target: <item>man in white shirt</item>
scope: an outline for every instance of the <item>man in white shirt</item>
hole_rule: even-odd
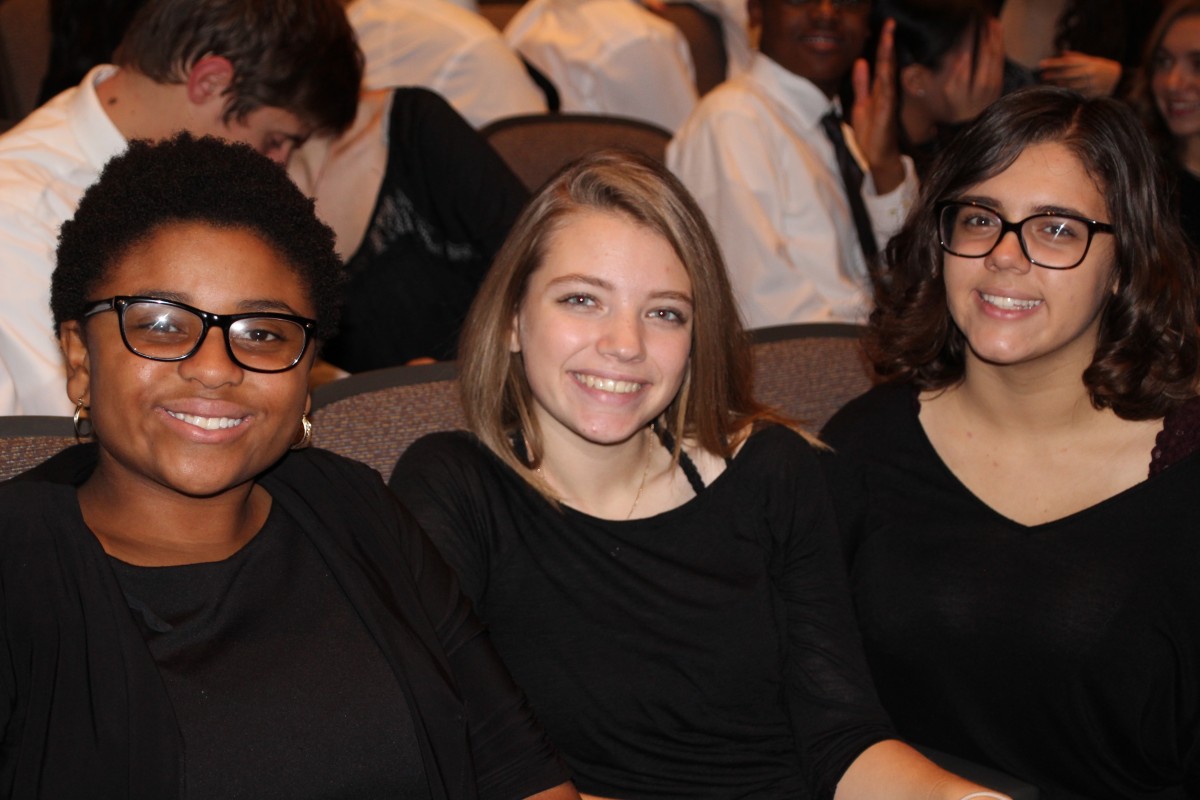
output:
[[[696,102],[695,72],[687,42],[677,27],[639,5],[635,0],[528,0],[506,26],[504,34],[508,43],[553,83],[559,94],[562,112],[595,113],[628,117],[647,121],[673,132],[686,119]]]
[[[858,143],[845,125],[837,126],[863,171],[860,201],[852,201],[823,118],[841,108],[835,97],[859,56],[868,32],[870,0],[749,0],[751,22],[762,25],[760,51],[749,71],[726,82],[708,94],[668,147],[668,163],[703,207],[722,247],[744,319],[750,328],[811,321],[863,321],[869,309],[868,259],[864,233],[880,251],[902,222],[917,188],[911,161],[899,155],[892,101],[890,26],[885,33],[874,84],[868,83],[865,62],[855,68],[856,105],[853,114]],[[862,208],[860,225],[855,225],[854,202]]]
[[[547,112],[546,97],[529,75],[523,63],[492,24],[478,14],[458,6],[448,0],[352,0],[346,11],[366,58],[364,82],[369,90],[406,86],[422,86],[440,94],[476,129],[503,117]]]
[[[354,120],[363,60],[341,6],[333,0],[289,0],[289,5],[255,0],[153,0],[136,16],[114,58],[116,64],[93,68],[79,86],[61,93],[0,138],[0,282],[6,289],[0,297],[0,414],[71,414],[75,402],[65,394],[65,374],[49,310],[49,288],[59,228],[72,215],[84,190],[94,182],[106,162],[134,138],[160,139],[182,130],[246,143],[280,163],[287,161],[293,149],[315,131],[341,132]]]

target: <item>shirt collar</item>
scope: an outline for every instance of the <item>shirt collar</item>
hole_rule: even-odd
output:
[[[127,142],[104,110],[96,92],[96,86],[113,75],[119,68],[112,65],[100,65],[89,71],[70,100],[68,119],[71,130],[85,156],[98,172],[111,158],[126,150]]]
[[[809,80],[789,71],[764,54],[757,52],[750,71],[752,77],[769,95],[800,120],[808,128],[817,128],[823,116],[831,111],[841,114],[840,102],[829,98]]]

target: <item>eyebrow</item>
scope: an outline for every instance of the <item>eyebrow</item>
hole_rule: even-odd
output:
[[[653,292],[653,297],[663,299],[671,299],[691,305],[693,302],[692,296],[687,293],[674,291]]]
[[[242,300],[237,303],[238,313],[267,312],[285,313],[297,316],[303,316],[283,300],[265,298],[259,299]],[[169,291],[150,289],[142,289],[132,293],[132,295],[172,301],[198,307],[188,294]]]
[[[547,283],[547,287],[551,288],[561,284],[582,283],[610,291],[615,288],[611,283],[598,277],[575,273],[571,273],[554,279]],[[692,297],[689,293],[670,290],[651,292],[651,297],[658,299],[671,299],[693,305]]]
[[[1078,208],[1049,204],[1036,206],[1025,216],[1040,214],[1055,214],[1076,216],[1091,220],[1098,218],[1094,215],[1084,212]],[[959,202],[967,202],[976,203],[990,208],[999,211],[1003,205],[995,198],[977,195],[967,195],[959,198]]]
[[[549,281],[547,286],[551,287],[566,283],[580,282],[600,288],[610,290],[614,288],[612,284],[604,280],[597,277],[575,273],[564,275]]]
[[[1174,58],[1184,57],[1185,58],[1194,58],[1200,54],[1200,48],[1189,48],[1179,53],[1173,52],[1160,44],[1155,50],[1154,57],[1167,56]]]

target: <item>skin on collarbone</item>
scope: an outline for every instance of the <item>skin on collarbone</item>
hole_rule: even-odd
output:
[[[1090,508],[1147,479],[1152,450],[1163,420],[1125,421],[1109,409],[1094,409],[1082,383],[1074,374],[1027,381],[990,367],[969,370],[962,383],[940,392],[926,392],[921,395],[920,423],[934,450],[958,480],[979,500],[1003,516],[1027,527],[1047,523]]]

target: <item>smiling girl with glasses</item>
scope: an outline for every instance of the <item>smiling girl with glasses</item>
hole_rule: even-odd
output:
[[[903,736],[996,767],[1041,787],[1042,797],[1149,798],[1194,796],[1200,784],[1200,623],[1198,617],[1200,422],[1195,270],[1169,209],[1152,149],[1131,111],[1116,102],[1043,87],[1003,97],[956,138],[934,167],[903,230],[890,244],[865,345],[884,384],[845,407],[824,429],[836,454],[829,460],[867,654],[883,703]]]

